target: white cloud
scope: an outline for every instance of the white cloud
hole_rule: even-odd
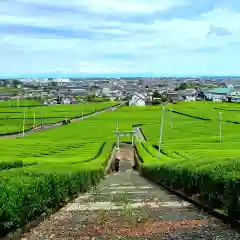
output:
[[[181,19],[177,18],[170,20],[161,19],[153,21],[149,24],[130,20],[126,23],[121,17],[125,14],[132,16],[140,14],[149,14],[155,11],[165,11],[174,7],[187,5],[189,1],[172,0],[146,1],[137,0],[129,1],[106,0],[97,5],[95,0],[68,1],[62,0],[57,1],[37,0],[17,0],[22,3],[31,3],[48,6],[52,5],[86,11],[90,10],[89,15],[71,13],[45,14],[42,18],[40,12],[32,12],[22,6],[11,11],[5,3],[5,14],[0,14],[0,26],[6,24],[16,24],[41,28],[35,35],[31,34],[15,33],[2,34],[0,41],[0,51],[9,52],[11,59],[22,59],[22,63],[31,57],[46,56],[46,61],[35,60],[34,70],[52,68],[53,70],[86,72],[97,73],[123,72],[174,71],[178,69],[202,69],[205,63],[216,68],[221,65],[219,56],[224,55],[230,57],[230,53],[234,53],[229,43],[238,41],[240,33],[240,13],[226,9],[219,9],[206,13],[195,19]],[[209,30],[210,25],[229,29],[233,34],[219,38],[215,36],[206,37]],[[66,36],[48,36],[42,28],[59,29],[72,31],[73,35],[79,33],[81,37],[67,36],[70,32],[66,31]],[[203,54],[196,51],[205,48],[221,49],[219,53],[204,53],[204,61]],[[131,56],[131,60],[113,58],[118,55],[125,56]],[[104,14],[110,14],[115,13],[114,19],[104,18]],[[16,58],[15,50],[21,51]],[[93,35],[97,36],[101,35],[101,39],[92,37]],[[19,70],[23,69],[23,65],[19,63]],[[1,66],[11,65],[5,63]],[[92,16],[91,19],[85,16]]]
[[[204,14],[202,16],[205,21],[210,25],[214,25],[226,28],[234,32],[239,32],[240,26],[240,13],[226,8],[217,8],[212,11]]]
[[[97,13],[101,12],[105,13],[109,12],[138,14],[141,13],[152,13],[158,11],[164,11],[177,6],[183,6],[189,4],[190,0],[160,0],[162,1],[156,0],[118,0],[101,0],[101,3],[95,0],[71,0],[71,2],[63,0],[54,1],[42,0],[34,0],[34,4],[39,4],[47,6],[53,6],[70,7],[75,9],[85,7],[89,8],[93,12]],[[16,2],[23,3],[33,3],[33,0],[19,0]]]

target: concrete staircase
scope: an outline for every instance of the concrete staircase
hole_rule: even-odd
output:
[[[209,240],[220,239],[240,239],[240,235],[223,224],[218,220],[198,210],[191,204],[173,195],[139,175],[137,171],[132,170],[134,158],[134,151],[132,147],[126,144],[121,144],[121,149],[116,153],[116,157],[120,159],[120,171],[109,175],[95,188],[91,192],[81,195],[57,213],[24,236],[24,240],[57,239],[55,240],[66,239],[112,239],[195,239]]]

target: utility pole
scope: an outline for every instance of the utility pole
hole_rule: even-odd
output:
[[[83,107],[81,110],[81,115],[83,121]]]
[[[119,144],[120,140],[119,131],[119,122],[118,118],[116,122],[116,126],[117,140],[117,150],[119,150],[120,146],[120,142]]]
[[[170,109],[170,127],[172,130],[173,125],[172,127],[172,109]]]
[[[43,129],[43,113],[41,113],[41,126]]]
[[[26,135],[25,134],[25,124],[26,116],[26,112],[24,112],[23,123],[22,136]]]
[[[27,110],[27,96],[25,94],[25,106]]]
[[[222,112],[219,112],[219,127],[220,135],[219,133],[220,141],[221,143],[222,141]]]
[[[162,107],[162,115],[160,128],[160,132],[159,147],[158,158],[160,161],[161,152],[162,138],[163,130],[164,118],[165,108],[163,104]]]
[[[34,111],[34,122],[33,126],[35,129],[36,125],[36,115]]]

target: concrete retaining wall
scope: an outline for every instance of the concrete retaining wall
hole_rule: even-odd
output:
[[[139,171],[140,171],[141,167],[140,165],[141,163],[140,157],[135,147],[134,149],[134,164],[133,169],[135,169]]]
[[[112,152],[109,158],[108,163],[105,169],[105,175],[111,174],[115,169],[116,155],[116,147],[114,147]]]

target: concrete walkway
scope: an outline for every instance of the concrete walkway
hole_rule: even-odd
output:
[[[212,217],[198,210],[191,204],[167,192],[158,186],[141,177],[138,172],[132,170],[131,157],[131,149],[125,148],[118,153],[121,160],[120,165],[120,172],[109,175],[94,189],[89,193],[81,195],[76,199],[29,233],[25,234],[21,240],[27,240],[54,239],[58,240],[83,239],[180,239],[190,239],[194,240],[198,239],[211,240],[224,239],[228,240],[233,239],[240,239],[240,235],[236,232]]]

